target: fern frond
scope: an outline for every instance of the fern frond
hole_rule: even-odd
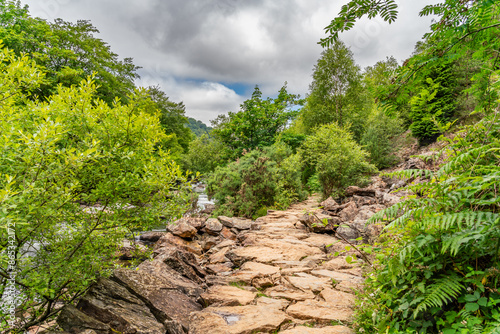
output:
[[[427,211],[440,206],[440,202],[435,199],[431,198],[421,198],[417,199],[408,199],[401,202],[397,203],[392,206],[378,212],[373,215],[367,222],[367,224],[375,223],[384,220],[384,219],[389,220],[397,218],[404,212],[417,208],[422,208]]]
[[[447,231],[453,228],[457,228],[461,229],[473,227],[481,223],[490,225],[494,224],[496,220],[500,218],[500,214],[496,214],[491,212],[473,211],[460,211],[460,212],[444,214],[430,217],[417,221],[416,226],[420,228],[427,228],[431,227],[443,232]]]
[[[485,238],[488,237],[487,233],[484,233],[485,228],[475,230],[470,230],[457,232],[450,236],[443,237],[443,245],[441,251],[444,254],[449,248],[451,256],[456,256],[459,252],[462,245],[470,246],[472,244],[482,244],[486,247],[484,244]]]
[[[479,155],[482,155],[488,152],[491,148],[491,144],[485,145],[474,149],[470,149],[464,152],[459,154],[453,158],[447,163],[440,168],[436,174],[438,178],[451,173],[455,171],[458,172],[463,172],[465,166],[475,161]]]
[[[452,301],[457,298],[464,287],[460,282],[460,278],[456,276],[448,276],[437,280],[427,288],[428,292],[425,293],[423,301],[419,303],[417,307],[414,312],[414,319],[422,312],[426,310],[431,307],[441,307],[447,303]]]
[[[390,178],[395,177],[401,179],[406,178],[408,179],[416,177],[426,177],[431,178],[435,175],[432,171],[424,169],[407,169],[405,170],[400,171],[396,171],[389,173],[385,173],[381,174],[381,176],[392,177]]]

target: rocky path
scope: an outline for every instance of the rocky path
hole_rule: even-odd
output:
[[[213,248],[202,257],[202,263],[207,263],[207,267],[219,273],[206,277],[209,287],[202,297],[208,307],[192,315],[189,333],[275,333],[352,333],[348,326],[353,312],[354,300],[353,290],[358,290],[362,281],[360,269],[354,264],[348,264],[343,257],[333,258],[330,253],[335,249],[344,249],[345,244],[331,235],[308,232],[305,225],[299,221],[306,211],[311,212],[318,208],[318,198],[312,198],[307,201],[293,206],[288,211],[274,211],[254,222],[251,229],[239,234],[238,242],[225,242]],[[229,262],[238,267],[231,271],[224,270]]]
[[[354,304],[354,293],[362,288],[361,260],[348,263],[347,258],[355,254],[342,239],[350,239],[353,243],[357,237],[369,242],[381,229],[375,225],[365,226],[366,220],[376,212],[398,201],[399,197],[388,192],[391,186],[380,179],[367,189],[350,187],[342,203],[329,199],[319,205],[318,198],[311,198],[284,211],[269,211],[268,215],[254,221],[240,218],[184,218],[167,227],[168,231],[147,233],[140,238],[154,244],[154,258],[143,262],[136,268],[117,268],[109,279],[102,278],[82,297],[77,305],[65,307],[58,319],[59,327],[68,333],[103,334],[122,333],[129,334],[195,334],[318,333],[354,333],[350,328]],[[129,253],[125,248],[124,257]]]

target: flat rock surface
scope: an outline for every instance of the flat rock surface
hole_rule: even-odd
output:
[[[282,324],[290,319],[285,312],[276,307],[271,307],[268,305],[249,305],[247,306],[208,308],[200,312],[192,314],[189,330],[189,334],[220,334],[224,333],[233,334],[249,334],[261,332],[270,333],[279,329]]]
[[[335,302],[328,302],[312,300],[304,300],[288,307],[286,311],[289,315],[295,318],[305,320],[311,320],[315,322],[347,321],[347,322],[351,321],[353,312],[352,309],[344,307],[337,307]]]
[[[237,287],[233,286],[211,286],[205,294],[204,292],[201,296],[207,306],[214,306],[212,305],[221,306],[235,306],[246,305],[250,304],[254,300],[256,296],[256,292],[247,291]]]

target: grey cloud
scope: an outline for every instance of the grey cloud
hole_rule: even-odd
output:
[[[343,2],[319,0],[151,0],[24,0],[41,16],[51,20],[56,16],[71,21],[78,19],[90,19],[101,32],[101,37],[122,57],[133,57],[136,64],[144,67],[142,83],[159,84],[173,100],[183,100],[190,115],[204,119],[229,110],[235,111],[244,98],[217,82],[240,83],[252,86],[258,84],[265,95],[275,95],[284,82],[288,81],[289,92],[304,95],[308,91],[313,67],[323,49],[316,43],[324,36],[323,29],[338,12]],[[400,61],[409,56],[413,50],[413,46],[428,28],[429,21],[417,17],[418,10],[426,4],[439,0],[401,1],[400,18],[395,24],[361,21],[352,31],[342,35],[343,40],[352,47],[356,59],[363,68],[392,54]],[[189,83],[187,79],[197,79]]]

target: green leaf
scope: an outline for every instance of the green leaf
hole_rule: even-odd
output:
[[[478,303],[466,303],[465,306],[465,310],[467,310],[469,312],[474,312],[478,310],[479,308],[479,307]]]

